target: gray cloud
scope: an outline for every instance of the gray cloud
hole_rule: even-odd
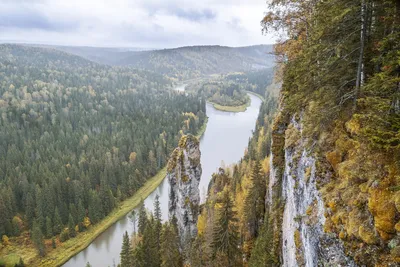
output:
[[[55,31],[62,32],[75,29],[79,26],[78,22],[68,21],[63,21],[51,19],[47,17],[43,14],[38,11],[27,8],[21,9],[15,9],[8,12],[4,12],[4,10],[0,10],[0,27],[7,28],[19,28],[28,30],[31,29],[40,29],[46,31]]]
[[[148,0],[87,0],[83,1],[73,0],[0,0],[0,41],[11,40],[19,42],[44,43],[66,45],[112,46],[174,47],[188,45],[210,45],[215,44],[222,45],[239,46],[263,43],[272,43],[275,39],[271,36],[261,36],[260,22],[267,7],[264,0]]]

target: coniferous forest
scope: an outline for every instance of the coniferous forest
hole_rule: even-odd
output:
[[[20,235],[27,230],[32,231],[33,241],[44,255],[43,238],[49,239],[57,235],[64,241],[98,222],[116,207],[116,203],[130,196],[165,165],[167,158],[182,134],[191,132],[196,133],[205,121],[205,100],[174,93],[167,89],[170,85],[168,80],[157,74],[125,68],[103,66],[72,55],[50,49],[34,48],[15,45],[0,45],[0,111],[1,115],[0,140],[0,235],[4,238]]]
[[[160,198],[156,196],[152,213],[147,210],[143,201],[132,213],[134,232],[123,234],[119,267],[196,267],[355,266],[394,267],[400,264],[400,0],[270,0],[265,6],[264,16],[260,18],[263,33],[276,33],[279,38],[274,46],[276,68],[270,69],[270,57],[259,58],[269,47],[240,47],[201,46],[140,52],[105,50],[98,55],[89,49],[61,48],[5,44],[0,44],[0,237],[0,255],[4,257],[4,251],[23,252],[24,260],[17,254],[9,266],[25,266],[24,259],[36,266],[49,266],[55,255],[48,252],[63,253],[64,245],[101,224],[128,199],[132,198],[154,175],[174,172],[175,188],[183,184],[180,192],[201,196],[190,188],[192,178],[185,173],[193,165],[200,170],[199,157],[186,159],[189,150],[197,152],[200,143],[191,135],[191,147],[186,148],[185,134],[195,135],[205,129],[207,101],[236,106],[246,104],[249,97],[245,91],[251,91],[263,97],[255,128],[240,161],[230,166],[220,166],[212,176],[203,203],[191,202],[191,195],[177,196],[171,190],[169,197],[180,204],[179,208],[169,205],[169,212],[175,216],[163,222]],[[188,90],[184,93],[171,90],[177,82],[188,83]],[[182,241],[182,224],[189,227],[189,238]],[[84,57],[75,56],[59,50],[69,50]],[[164,168],[172,161],[174,168]],[[82,57],[109,64],[96,63]],[[0,266],[7,265],[1,257]]]

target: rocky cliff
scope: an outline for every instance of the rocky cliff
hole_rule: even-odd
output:
[[[324,232],[325,216],[328,211],[318,188],[318,183],[331,175],[327,172],[322,175],[317,172],[316,164],[317,160],[313,152],[314,144],[310,143],[303,135],[302,122],[301,118],[291,118],[278,118],[273,133],[273,150],[271,160],[271,169],[266,203],[269,210],[271,225],[274,229],[275,254],[282,266],[292,267],[299,266],[356,266],[352,259],[346,255],[343,243],[337,236]]]
[[[187,135],[182,137],[177,148],[173,152],[168,163],[168,171],[167,176],[170,186],[169,209],[169,219],[176,218],[182,248],[190,239],[196,235],[197,231],[197,226],[198,212],[200,199],[199,184],[202,172],[200,161],[200,157],[201,155],[197,138],[191,135]]]

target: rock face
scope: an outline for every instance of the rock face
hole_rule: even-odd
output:
[[[276,160],[271,157],[271,166],[269,190],[267,197],[267,204],[271,209],[277,202],[282,203],[279,210],[281,220],[277,224],[278,231],[281,233],[279,248],[282,250],[278,253],[282,266],[290,267],[301,266],[356,266],[352,259],[346,256],[342,242],[339,239],[324,232],[325,216],[325,205],[315,182],[322,177],[317,177],[316,168],[316,160],[313,156],[311,146],[302,136],[302,124],[292,117],[288,125],[285,125],[284,130],[280,129],[280,133],[284,138],[284,143],[280,140],[284,152],[282,161],[280,161],[280,166],[276,166]],[[269,212],[278,212],[273,210]]]
[[[173,152],[169,160],[167,176],[170,185],[169,206],[169,219],[176,218],[181,244],[182,249],[197,233],[197,222],[200,198],[199,184],[202,172],[200,160],[201,152],[200,154],[199,142],[196,137],[190,135],[182,137],[177,148]]]

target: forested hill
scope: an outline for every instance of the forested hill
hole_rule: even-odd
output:
[[[181,80],[199,77],[210,74],[257,70],[274,66],[274,56],[270,54],[272,51],[272,45],[255,45],[257,46],[239,47],[235,48],[231,47],[217,46],[197,46],[158,50],[146,51],[118,51],[115,49],[109,49],[69,47],[53,47],[56,49],[79,55],[98,62],[113,65],[131,66],[136,68],[149,70]]]
[[[73,237],[109,214],[119,202],[130,196],[166,164],[167,158],[182,134],[195,133],[203,124],[205,117],[205,102],[198,98],[175,93],[165,87],[171,85],[160,75],[128,68],[104,66],[79,57],[55,50],[14,45],[0,45],[0,235],[7,246],[1,250],[1,256],[9,254],[11,250],[25,247],[16,254],[31,251],[32,242],[23,243],[29,230],[31,239],[41,256],[52,249],[48,242],[44,243],[42,238],[51,239],[54,235],[59,243]],[[37,258],[33,252],[27,259]]]

